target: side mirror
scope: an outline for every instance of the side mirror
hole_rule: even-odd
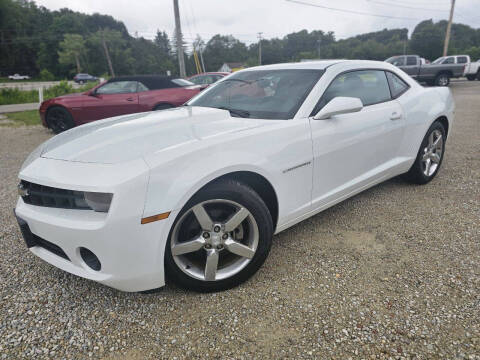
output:
[[[97,95],[96,88],[95,88],[91,90],[90,90],[88,94],[88,96],[91,96],[96,97]]]
[[[331,118],[333,116],[343,114],[358,112],[362,110],[363,106],[362,102],[359,98],[347,97],[335,97],[322,108],[314,117],[315,120],[322,120]]]

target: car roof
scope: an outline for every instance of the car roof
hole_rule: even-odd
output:
[[[288,63],[276,64],[253,67],[238,71],[241,72],[255,70],[277,70],[298,69],[321,70],[325,70],[330,67],[335,66],[342,65],[342,67],[352,67],[357,66],[360,68],[374,68],[391,69],[392,65],[388,63],[382,61],[362,60],[329,60],[311,61],[292,63]]]
[[[257,66],[248,68],[240,71],[257,70],[266,70],[301,69],[309,69],[324,70],[328,67],[337,63],[349,60],[342,60],[316,60],[300,62],[292,63],[283,63],[267,65]]]

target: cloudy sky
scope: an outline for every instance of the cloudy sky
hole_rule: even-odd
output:
[[[288,33],[304,29],[313,30],[334,31],[337,38],[343,38],[362,33],[380,30],[384,28],[397,28],[406,27],[411,31],[420,20],[431,18],[438,20],[448,18],[450,0],[179,0],[183,34],[188,43],[198,34],[205,40],[218,33],[230,34],[247,43],[257,42],[257,33],[262,31],[265,38],[282,37]],[[171,36],[174,30],[173,9],[173,0],[35,0],[39,4],[53,10],[67,7],[73,10],[91,14],[95,12],[109,15],[124,22],[132,35],[137,34],[146,38],[153,38],[157,29],[164,30]],[[476,28],[480,28],[480,0],[457,0],[454,21],[468,24]]]

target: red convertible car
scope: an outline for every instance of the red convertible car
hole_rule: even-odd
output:
[[[115,78],[101,84],[86,92],[62,96],[47,100],[42,103],[39,110],[43,125],[56,133],[59,133],[75,126],[101,119],[126,114],[165,109],[182,105],[200,91],[201,87],[183,79],[161,76],[129,76]]]

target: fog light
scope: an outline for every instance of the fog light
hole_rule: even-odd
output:
[[[98,258],[93,252],[86,248],[82,247],[80,249],[80,253],[81,257],[86,264],[92,269],[98,272],[101,268],[101,264]]]

